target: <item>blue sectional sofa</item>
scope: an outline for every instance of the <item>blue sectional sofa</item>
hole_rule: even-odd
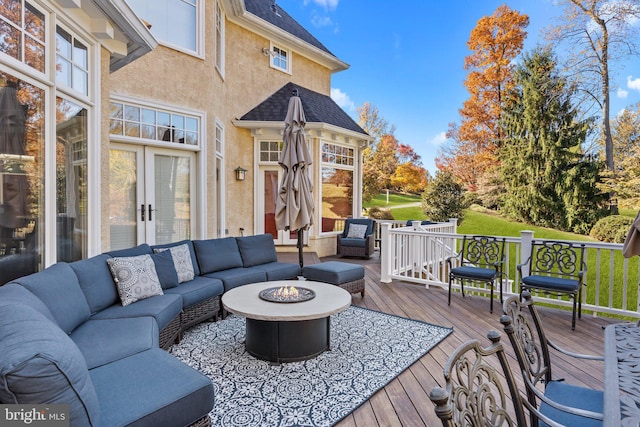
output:
[[[205,319],[217,318],[220,312],[220,296],[228,289],[254,282],[295,278],[301,273],[298,264],[278,262],[271,235],[174,242],[167,245],[150,246],[145,244],[132,248],[110,252],[72,263],[60,262],[38,273],[16,279],[0,288],[0,404],[69,404],[71,426],[163,426],[210,425],[208,414],[214,403],[213,385],[208,378],[164,351],[176,341],[184,330]]]

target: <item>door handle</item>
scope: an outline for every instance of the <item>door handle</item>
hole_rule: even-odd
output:
[[[148,206],[148,215],[149,221],[152,221],[152,211],[154,211],[154,209],[152,209],[152,205],[150,203]]]
[[[145,205],[143,204],[141,204],[141,221],[145,222]]]

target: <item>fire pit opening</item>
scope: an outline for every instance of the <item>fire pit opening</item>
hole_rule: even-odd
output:
[[[291,303],[307,301],[313,299],[315,296],[315,292],[309,288],[290,286],[284,286],[280,287],[273,287],[262,290],[259,294],[260,298],[267,301],[279,303]]]

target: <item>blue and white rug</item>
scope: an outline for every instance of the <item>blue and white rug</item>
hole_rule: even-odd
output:
[[[169,352],[211,378],[215,392],[215,405],[210,414],[213,426],[331,426],[349,414],[450,334],[452,329],[353,306],[331,318],[331,350],[311,360],[274,365],[257,359],[244,351],[245,319],[234,314],[219,322],[201,324],[187,331],[180,343],[170,348]]]

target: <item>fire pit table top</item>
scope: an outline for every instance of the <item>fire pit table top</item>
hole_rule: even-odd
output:
[[[351,295],[343,289],[331,284],[309,281],[287,280],[283,281],[276,281],[262,282],[240,286],[230,290],[223,294],[222,301],[224,308],[230,312],[250,319],[270,321],[293,321],[317,319],[326,317],[340,312],[351,306]],[[269,288],[289,286],[306,288],[315,292],[315,297],[306,301],[291,303],[283,303],[267,301],[258,297],[261,291]]]

